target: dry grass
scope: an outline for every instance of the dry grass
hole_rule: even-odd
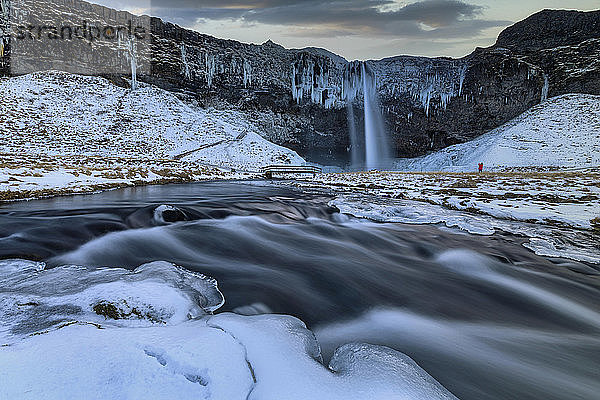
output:
[[[596,217],[598,218],[595,218],[590,221],[592,228],[595,232],[600,233],[600,217]]]
[[[7,177],[0,182],[6,189],[0,191],[0,203],[18,200],[91,193],[112,189],[135,186],[193,182],[206,179],[227,178],[226,174],[216,169],[189,162],[160,159],[156,160],[121,158],[110,158],[83,156],[78,157],[58,156],[54,157],[40,156],[28,156],[0,153],[0,174]],[[52,171],[59,171],[65,179],[64,183],[53,184],[43,178]]]

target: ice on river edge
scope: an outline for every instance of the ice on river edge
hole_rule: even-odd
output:
[[[586,231],[548,225],[529,223],[524,221],[499,218],[493,215],[473,214],[466,211],[448,209],[442,206],[414,200],[387,199],[375,196],[355,195],[342,195],[328,203],[344,214],[373,221],[422,225],[423,224],[443,224],[447,227],[477,235],[492,235],[497,231],[503,231],[528,238],[528,242],[522,245],[538,255],[550,257],[565,258],[578,261],[600,264],[600,254],[595,244],[595,237]]]
[[[385,347],[355,343],[340,347],[327,367],[322,364],[320,347],[313,333],[296,317],[272,314],[245,316],[229,313],[211,314],[225,302],[214,280],[164,262],[145,264],[132,271],[115,268],[91,268],[67,266],[46,270],[43,263],[21,260],[0,260],[0,366],[0,382],[0,398],[39,399],[85,398],[170,399],[176,394],[179,399],[376,399],[457,399],[406,355]]]

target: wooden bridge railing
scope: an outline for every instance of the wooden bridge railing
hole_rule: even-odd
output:
[[[271,179],[274,175],[279,174],[311,174],[314,176],[322,172],[322,169],[318,167],[307,165],[308,166],[286,165],[270,165],[262,168],[262,172],[266,178]]]

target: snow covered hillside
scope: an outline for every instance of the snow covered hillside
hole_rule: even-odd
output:
[[[0,201],[97,191],[111,188],[142,184],[196,181],[210,179],[232,179],[254,176],[261,166],[273,164],[301,164],[305,161],[293,151],[270,142],[259,136],[257,128],[240,112],[205,109],[183,101],[172,93],[143,83],[135,92],[116,85],[104,78],[74,75],[62,72],[51,71],[16,77],[0,79]],[[239,172],[229,172],[230,168]]]
[[[517,167],[559,167],[576,168],[600,166],[600,96],[577,94],[570,94],[553,98],[531,109],[512,121],[472,141],[452,146],[432,154],[420,158],[399,160],[396,166],[397,170],[410,171],[475,171],[479,162],[483,162],[486,170],[498,170]]]
[[[73,75],[61,72],[51,71],[0,80],[1,103],[0,124],[0,152],[37,155],[71,155],[100,156],[157,160],[171,158],[205,146],[221,142],[218,146],[192,152],[185,156],[182,160],[243,169],[253,169],[270,164],[292,163],[297,164],[305,161],[293,151],[273,144],[260,137],[255,127],[240,112],[205,109],[185,103],[173,94],[150,85],[143,84],[134,91],[118,86],[103,78]]]

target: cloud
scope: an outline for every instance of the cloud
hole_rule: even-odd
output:
[[[281,25],[289,27],[291,35],[294,31],[305,36],[323,37],[328,35],[336,37],[356,35],[382,37],[430,38],[466,38],[478,36],[485,29],[508,25],[511,21],[497,21],[481,19],[483,8],[460,0],[423,0],[406,4],[393,0],[201,0],[152,0],[153,13],[189,26],[206,21],[235,21],[247,24]]]

